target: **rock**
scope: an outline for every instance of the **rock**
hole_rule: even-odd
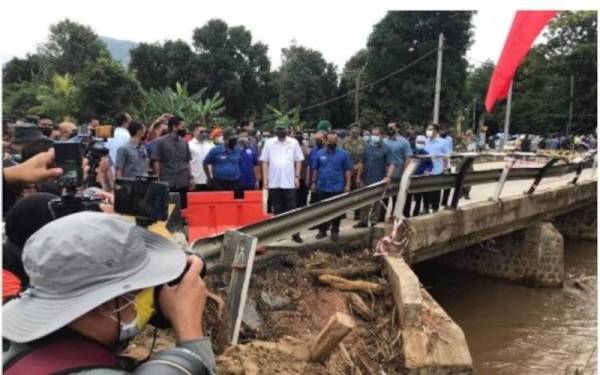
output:
[[[261,297],[262,307],[266,310],[281,310],[286,308],[290,306],[292,302],[290,298],[276,295],[263,290],[261,293]]]
[[[255,300],[248,296],[242,319],[242,322],[249,328],[254,331],[259,331],[264,324],[264,320],[258,312],[257,309],[257,304]]]

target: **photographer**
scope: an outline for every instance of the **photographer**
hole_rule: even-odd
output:
[[[204,265],[198,257],[187,258],[189,268],[177,284],[170,286],[166,284],[183,274],[186,263],[185,254],[175,245],[163,237],[136,226],[125,218],[94,212],[82,212],[63,217],[44,226],[27,241],[23,253],[25,269],[30,279],[30,287],[21,296],[4,304],[3,317],[3,366],[6,374],[35,374],[42,368],[44,373],[161,374],[215,374],[216,367],[210,339],[204,336],[203,317],[208,291],[199,275]],[[177,342],[177,346],[160,352],[141,365],[128,363],[115,354],[139,333],[158,310],[171,322]],[[155,294],[154,287],[160,287],[160,291]]]
[[[21,186],[28,184],[33,184],[49,180],[60,176],[63,172],[61,168],[53,168],[54,158],[54,150],[50,149],[49,151],[40,153],[20,164],[11,167],[3,168],[3,212],[5,213],[15,202],[18,196]]]

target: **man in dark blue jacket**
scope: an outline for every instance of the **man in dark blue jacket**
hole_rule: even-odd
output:
[[[332,132],[327,134],[327,142],[326,147],[318,151],[311,167],[315,172],[316,176],[311,190],[316,191],[318,201],[325,199],[350,191],[352,168],[352,163],[346,151],[337,148],[337,134]],[[320,239],[326,237],[328,228],[331,228],[331,238],[333,242],[339,240],[339,225],[341,220],[341,216],[331,220],[330,222],[324,223],[319,226],[319,232],[315,238]]]
[[[219,145],[211,149],[205,158],[203,164],[209,184],[215,190],[219,190],[234,191],[235,198],[239,199],[243,198],[243,189],[240,180],[242,161],[240,152],[236,147],[238,139],[234,129],[228,127],[224,132],[224,144]]]

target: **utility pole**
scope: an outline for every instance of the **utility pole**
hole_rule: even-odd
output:
[[[433,123],[434,123],[439,125],[439,109],[440,101],[441,81],[441,77],[443,50],[444,39],[443,32],[439,34],[438,50],[437,67],[436,76],[435,91],[434,104]]]
[[[355,85],[355,96],[354,101],[355,101],[354,105],[355,109],[355,123],[359,124],[359,95],[360,81],[360,77],[363,69],[359,69],[356,74]]]
[[[501,143],[501,150],[499,151],[503,151],[504,147],[506,144],[508,140],[509,127],[511,110],[512,97],[513,85],[513,81],[511,81],[508,93],[508,97],[506,107],[506,109],[504,127],[504,136]]]
[[[572,124],[573,100],[574,102],[574,75],[570,75],[570,90],[569,111],[568,122],[567,124],[566,137],[569,138]]]

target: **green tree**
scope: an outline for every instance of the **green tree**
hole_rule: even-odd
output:
[[[134,71],[136,76],[143,88],[148,89],[160,89],[166,87],[175,87],[176,82],[189,81],[193,79],[195,72],[197,68],[194,66],[195,56],[189,45],[181,40],[167,41],[162,44],[156,43],[152,44],[142,43],[130,51],[131,58],[129,66],[130,70]],[[199,90],[202,86],[192,88]]]
[[[121,112],[132,110],[134,106],[138,105],[142,93],[138,81],[130,74],[126,72],[120,63],[108,58],[100,58],[93,63],[87,64],[82,72],[76,76],[76,84],[80,90],[80,109],[84,112],[94,112],[100,115],[105,116],[112,117]]]
[[[264,44],[259,42],[253,43],[251,33],[242,26],[229,27],[223,20],[213,19],[203,26],[194,30],[193,37],[193,44],[197,53],[195,60],[196,74],[190,82],[191,87],[207,87],[209,95],[219,92],[226,98],[227,114],[237,118],[254,115],[262,109],[267,99],[270,74],[270,62],[267,56],[268,47]]]
[[[110,54],[105,45],[91,28],[67,19],[50,27],[50,34],[47,42],[42,45],[39,49],[39,54],[44,60],[52,72],[62,75],[67,73],[76,74],[82,71],[88,62],[92,62],[102,57],[109,58]]]
[[[40,104],[37,99],[38,91],[38,85],[29,81],[25,81],[18,83],[12,83],[3,87],[3,117],[8,118],[6,117],[20,118],[30,114],[32,108]]]
[[[359,89],[358,95],[359,103],[359,121],[362,127],[371,127],[376,125],[380,125],[383,119],[373,113],[370,109],[361,104],[365,98],[364,93],[360,88],[366,84],[364,71],[367,63],[368,53],[367,49],[361,49],[346,62],[344,69],[341,75],[339,89],[339,95],[349,93],[345,99],[338,102],[335,110],[334,121],[339,124],[349,124],[355,121],[355,97],[356,81],[359,80]]]
[[[282,49],[282,64],[279,70],[276,86],[279,97],[279,106],[283,108],[290,108],[299,107],[304,109],[332,98],[337,94],[337,75],[334,65],[327,62],[319,51],[295,45]],[[321,119],[330,119],[332,112],[332,106],[323,105],[301,112],[301,116],[306,122],[315,124]],[[337,126],[342,124],[333,124]]]
[[[457,11],[390,11],[380,22],[375,25],[367,43],[367,61],[365,69],[365,82],[373,82],[398,70],[437,48],[439,33],[444,33],[445,41],[441,87],[440,122],[453,123],[464,108],[466,93],[467,62],[464,56],[472,41],[471,21],[473,12]],[[385,121],[393,119],[419,124],[424,124],[431,121],[433,109],[436,68],[436,53],[432,52],[430,56],[403,72],[390,77],[365,92],[366,106],[370,107],[373,114],[379,114]],[[370,114],[365,108],[365,115]]]
[[[2,71],[3,75],[3,84],[6,85],[12,83],[17,83],[27,81],[32,81],[44,73],[42,58],[36,54],[29,54],[23,59],[15,57],[6,63]]]

